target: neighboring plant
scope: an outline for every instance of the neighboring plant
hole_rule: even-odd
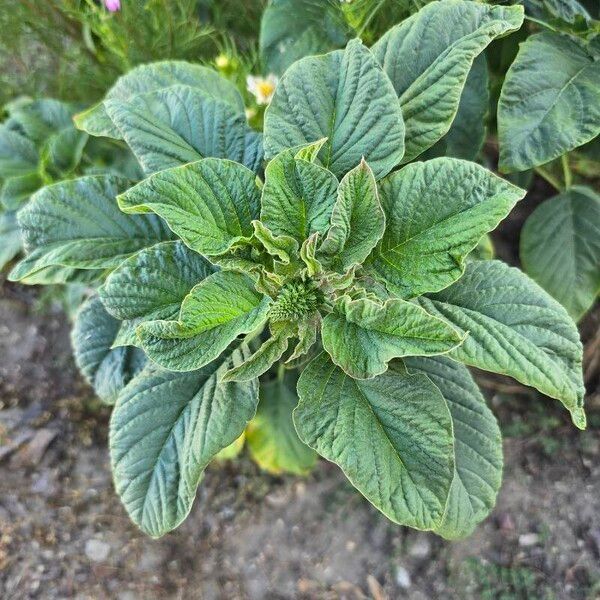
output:
[[[534,4],[537,23],[542,24],[542,31],[530,36],[522,43],[506,75],[498,103],[499,169],[505,172],[517,172],[533,169],[557,188],[560,194],[543,202],[526,222],[521,235],[521,260],[525,271],[566,307],[573,318],[579,320],[592,305],[600,292],[600,197],[592,188],[573,184],[570,152],[600,136],[600,24],[577,2],[564,3],[540,2]],[[596,162],[596,171],[587,174],[600,177],[600,169]]]
[[[88,140],[88,135],[74,127],[72,118],[78,107],[74,105],[47,98],[36,100],[21,98],[4,106],[8,117],[0,126],[0,270],[21,251],[22,245],[16,221],[16,212],[26,205],[33,193],[43,186],[91,171],[124,171],[130,174],[138,172],[134,164],[130,166],[131,154],[124,149],[100,140]],[[47,283],[70,279],[73,274],[70,270],[53,269],[48,279],[41,274],[29,283]]]
[[[44,185],[58,179],[69,176],[80,162],[87,139],[87,135],[75,129],[71,119],[76,107],[50,99],[34,101],[23,99],[12,102],[5,107],[8,117],[0,126],[0,199],[2,212],[0,218],[0,270],[21,251],[21,242],[16,221],[15,213],[28,201],[31,194]]]
[[[342,50],[297,61],[286,70],[266,111],[263,135],[247,126],[243,102],[234,85],[207,68],[182,62],[165,62],[139,67],[119,79],[102,103],[78,116],[77,124],[91,134],[125,140],[147,176],[137,184],[116,175],[89,176],[44,187],[18,215],[29,255],[12,271],[12,279],[26,279],[51,267],[88,270],[104,280],[98,292],[83,305],[72,333],[76,359],[83,373],[106,403],[114,403],[110,429],[110,451],[116,489],[134,523],[156,538],[178,526],[188,515],[205,469],[212,460],[235,454],[246,438],[255,459],[271,472],[306,473],[315,462],[316,453],[338,464],[355,487],[392,521],[452,538],[468,535],[493,507],[502,475],[502,451],[500,429],[466,366],[508,375],[564,403],[577,427],[584,428],[582,350],[576,326],[563,307],[520,271],[497,261],[474,259],[487,253],[487,236],[510,211],[525,192],[475,163],[448,156],[413,162],[442,141],[452,128],[474,62],[492,40],[520,28],[524,14],[520,7],[495,7],[459,0],[432,3],[391,30],[369,50],[356,38]]]

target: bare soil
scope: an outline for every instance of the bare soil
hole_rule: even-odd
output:
[[[308,479],[265,476],[245,457],[220,467],[210,468],[189,520],[175,532],[158,541],[149,540],[132,526],[113,491],[106,445],[109,410],[99,405],[77,374],[70,355],[68,319],[60,312],[36,315],[31,293],[5,284],[0,301],[0,561],[0,597],[7,599],[116,598],[120,600],[164,598],[234,599],[435,598],[598,598],[600,589],[600,412],[592,407],[591,428],[582,434],[574,430],[558,404],[500,382],[490,398],[505,432],[505,481],[494,513],[469,539],[453,543],[391,524],[353,491],[335,466],[323,461]],[[591,332],[597,330],[597,314],[592,316]]]

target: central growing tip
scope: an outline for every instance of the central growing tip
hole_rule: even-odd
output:
[[[324,298],[323,293],[318,288],[314,282],[310,281],[295,280],[285,284],[281,289],[270,309],[269,316],[272,321],[297,321],[315,312],[323,302]]]

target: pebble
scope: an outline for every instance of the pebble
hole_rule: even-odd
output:
[[[103,562],[108,556],[110,552],[110,548],[109,544],[100,540],[94,539],[90,539],[86,541],[85,548],[85,553],[88,558],[93,561],[98,562]]]
[[[409,571],[405,567],[401,566],[397,566],[396,571],[396,584],[402,589],[406,589],[410,588],[411,584],[411,579]]]
[[[410,546],[408,552],[411,557],[418,559],[423,559],[427,558],[430,554],[431,550],[431,543],[427,536],[428,535],[419,535]]]
[[[519,545],[522,547],[530,547],[538,544],[540,538],[538,534],[534,533],[526,533],[528,534],[523,534],[519,536]]]

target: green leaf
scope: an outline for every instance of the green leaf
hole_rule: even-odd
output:
[[[76,130],[73,126],[69,126],[51,135],[46,141],[41,150],[41,165],[44,170],[58,177],[66,175],[74,170],[80,164],[84,149],[88,140],[88,135],[80,131]]]
[[[467,260],[489,260],[493,259],[495,255],[495,251],[491,237],[489,234],[487,234],[479,240],[477,245],[472,252],[468,255]]]
[[[132,520],[147,534],[156,538],[177,527],[189,513],[204,469],[215,455],[239,437],[255,413],[258,400],[258,382],[243,383],[224,383],[220,380],[226,370],[240,363],[247,355],[247,349],[242,345],[238,350],[228,351],[203,369],[185,374],[162,371],[150,366],[133,381],[120,395],[113,411],[110,427],[110,452],[116,490]]]
[[[373,47],[373,53],[392,82],[399,99],[406,126],[406,147],[403,163],[412,160],[439,140],[449,129],[455,117],[466,80],[474,60],[494,39],[519,29],[523,20],[523,8],[519,6],[493,6],[462,0],[446,0],[442,2],[433,2],[386,33]]]
[[[264,225],[261,221],[256,220],[252,222],[254,230],[254,236],[264,248],[269,255],[275,257],[283,264],[290,264],[297,255],[298,251],[298,242],[292,237],[285,235],[274,235],[270,229]],[[258,267],[258,263],[253,264]]]
[[[0,271],[20,252],[22,246],[21,235],[18,226],[15,212],[5,212],[0,214]]]
[[[320,233],[316,232],[304,241],[300,249],[300,257],[306,268],[306,272],[310,278],[323,273],[323,265],[316,257],[319,234]]]
[[[38,100],[20,99],[10,103],[5,107],[12,122],[16,123],[26,137],[36,144],[40,144],[54,133],[67,128],[74,129],[72,117],[76,110],[75,105],[50,98],[42,98]]]
[[[334,174],[326,169],[306,160],[294,158],[298,149],[288,149],[279,154],[268,163],[265,172],[265,182],[262,193],[261,204],[261,220],[274,234],[291,236],[301,243],[315,232],[325,232],[328,227],[332,209],[335,202],[338,182]]]
[[[64,181],[42,188],[18,214],[19,223],[28,255],[15,268],[10,276],[12,280],[22,280],[49,266],[63,266],[84,269],[99,269],[115,267],[125,258],[141,249],[170,238],[170,233],[156,217],[148,215],[138,216],[125,215],[118,209],[115,196],[129,185],[127,180],[111,175],[81,177],[77,179]]]
[[[124,101],[130,100],[141,94],[155,91],[175,85],[188,85],[198,89],[210,96],[225,102],[237,110],[240,114],[244,114],[244,103],[234,84],[220,76],[212,69],[182,61],[162,61],[136,67],[118,79],[106,96],[106,100],[116,99]],[[112,122],[102,102],[75,117],[75,122],[78,127],[94,136],[102,136],[120,138],[119,130]]]
[[[327,257],[336,270],[344,272],[354,265],[360,265],[369,255],[383,235],[385,228],[385,216],[379,200],[375,179],[372,170],[363,159],[358,166],[345,175],[339,186],[337,197],[331,216],[331,227],[319,250],[320,255]]]
[[[401,112],[391,83],[377,64],[372,54],[357,40],[352,40],[344,51],[336,51],[326,55],[301,59],[288,69],[277,86],[273,99],[265,114],[265,153],[267,158],[272,158],[285,149],[327,138],[320,155],[323,164],[337,176],[342,177],[365,157],[377,179],[386,175],[401,159],[404,153],[404,126]]]
[[[423,160],[439,156],[447,156],[475,161],[479,154],[486,138],[486,125],[490,101],[487,60],[483,52],[475,60],[466,80],[456,115],[447,133],[437,143],[424,153]]]
[[[390,291],[404,298],[411,298],[426,292],[438,291],[449,285],[463,274],[465,257],[472,251],[483,236],[494,229],[502,219],[506,217],[517,201],[525,195],[525,191],[496,176],[479,165],[457,159],[440,158],[421,163],[414,163],[393,174],[380,183],[380,198],[386,217],[386,230],[383,238],[365,265],[369,272],[384,282]]]
[[[237,336],[254,331],[266,321],[270,299],[256,292],[250,278],[243,274],[225,271],[219,271],[207,277],[193,288],[183,301],[178,321],[163,320],[144,322],[138,327],[137,331],[142,347],[153,361],[172,371],[189,371],[200,368],[218,357]]]
[[[142,321],[153,320],[168,320],[177,319],[183,300],[196,284],[215,271],[214,267],[200,255],[190,250],[181,241],[160,243],[142,250],[121,263],[108,277],[98,293],[107,311],[117,318],[123,320],[119,334],[115,340],[115,344],[137,345],[135,330]]]
[[[335,363],[351,376],[358,379],[368,379],[385,372],[391,359],[398,357],[416,355],[425,356],[446,353],[460,344],[461,338],[455,330],[440,319],[432,316],[415,304],[398,299],[392,298],[381,304],[366,298],[360,298],[355,301],[346,296],[338,305],[337,310],[323,318],[322,335],[323,346]]]
[[[284,326],[273,332],[271,337],[263,343],[257,351],[243,363],[235,368],[227,372],[224,376],[224,381],[249,381],[257,378],[265,373],[278,361],[279,361],[288,348],[289,340],[294,334],[294,329],[290,326]]]
[[[443,318],[468,336],[462,345],[452,351],[450,356],[459,361],[485,370],[507,375],[553,398],[560,400],[570,412],[575,426],[585,428],[585,414],[583,408],[584,387],[582,372],[582,347],[576,326],[562,306],[523,273],[498,261],[468,262],[464,276],[450,287],[428,298],[422,297],[418,300],[426,310]]]
[[[250,238],[254,231],[251,221],[258,218],[260,207],[260,193],[256,185],[254,173],[242,165],[223,159],[208,158],[193,163],[159,172],[149,177],[119,196],[118,202],[123,212],[132,213],[153,211],[164,219],[172,230],[192,249],[207,256],[223,254],[238,242]]]
[[[593,304],[600,291],[600,196],[589,188],[577,186],[542,203],[527,220],[521,232],[520,241],[521,260],[525,271],[540,285],[563,305],[575,321],[580,319]]]
[[[306,56],[320,54],[345,45],[350,33],[338,0],[271,0],[263,13],[260,31],[260,51],[262,59],[270,72],[281,74],[294,62]]]
[[[222,450],[218,452],[215,456],[213,460],[215,462],[219,462],[232,460],[238,457],[242,451],[244,447],[245,441],[245,432],[243,432],[237,439]]]
[[[409,374],[391,370],[373,379],[360,381],[352,379],[330,361],[326,353],[321,353],[303,372],[298,383],[300,402],[294,413],[294,422],[300,438],[325,458],[339,465],[352,484],[377,508],[394,522],[425,530],[435,529],[441,524],[454,472],[453,437],[451,417],[444,398],[434,384],[422,374]]]
[[[146,174],[181,165],[207,157],[226,158],[243,164],[256,172],[261,166],[263,154],[262,145],[262,134],[254,131],[247,125],[245,115],[238,112],[228,104],[207,94],[203,91],[187,86],[175,86],[135,97],[129,100],[105,100],[106,110],[140,163]]]
[[[37,150],[34,144],[29,139],[10,129],[5,125],[0,125],[0,179],[29,174],[37,169],[38,158],[39,159]]]
[[[260,399],[256,416],[248,425],[246,437],[249,450],[253,459],[263,469],[273,474],[292,473],[298,475],[307,475],[316,463],[317,454],[300,440],[293,423],[292,413],[298,402],[298,398],[295,392],[295,382],[293,377],[288,373],[283,380],[277,379],[260,385]]]
[[[292,353],[286,361],[286,364],[291,365],[306,355],[317,341],[317,336],[321,323],[321,315],[317,312],[310,317],[299,322],[297,335],[299,339]]]
[[[33,171],[23,175],[15,176],[8,178],[3,182],[0,193],[1,203],[7,211],[12,211],[17,210],[28,201],[32,194],[42,186],[42,181],[37,171]]]
[[[99,398],[108,404],[114,404],[118,395],[128,382],[138,373],[142,370],[146,362],[146,358],[143,352],[137,348],[127,347],[111,348],[119,329],[120,322],[109,314],[103,306],[97,295],[86,301],[81,307],[77,314],[71,336],[76,364],[87,381],[94,389]]]
[[[547,162],[591,140],[600,134],[600,61],[594,57],[578,42],[566,36],[547,31],[531,36],[521,44],[517,57],[507,72],[498,107],[498,131],[500,150],[499,166],[504,172],[521,171]]]
[[[448,539],[462,538],[470,534],[478,523],[486,517],[494,506],[502,478],[502,468],[503,462],[501,432],[495,419],[467,368],[445,357],[426,358],[412,357],[403,360],[409,372],[419,372],[427,376],[438,388],[447,402],[453,421],[455,456],[455,472],[443,521],[435,532]]]

